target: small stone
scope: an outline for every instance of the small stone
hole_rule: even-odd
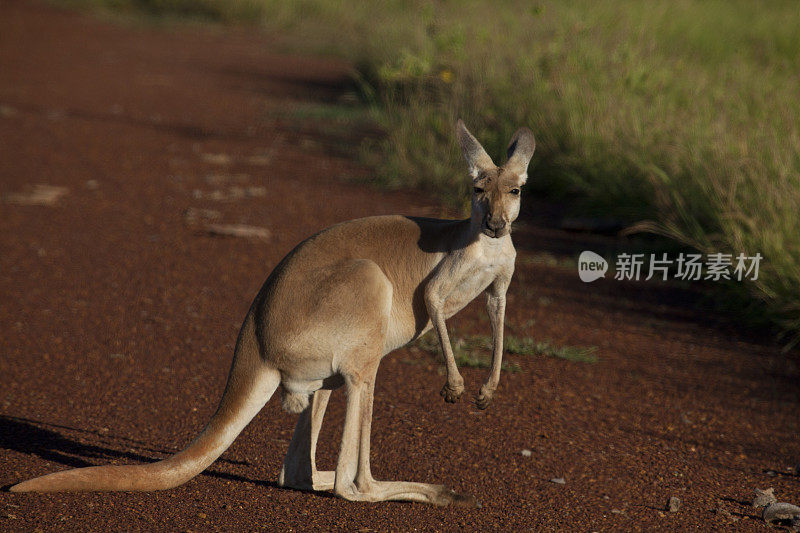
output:
[[[525,457],[531,457],[532,455],[532,451],[528,449],[524,449],[521,451],[521,455]]]
[[[206,513],[202,513],[202,512],[197,514],[198,518],[202,519],[206,519],[207,517]]]
[[[235,200],[245,198],[247,195],[247,190],[241,187],[235,186],[229,188],[227,196],[223,190],[222,195],[220,199],[227,200]]]
[[[65,187],[43,184],[38,184],[21,193],[11,193],[4,196],[5,202],[14,204],[25,205],[53,206],[58,202],[60,198],[68,194],[69,189]]]
[[[232,182],[242,183],[248,181],[250,178],[249,174],[244,173],[232,174],[227,174],[215,173],[206,175],[203,179],[208,185],[220,186]]]
[[[271,162],[271,156],[267,154],[268,155],[258,155],[250,156],[247,160],[248,163],[252,165],[262,166],[267,165]]]
[[[790,527],[794,527],[800,524],[800,507],[787,503],[780,502],[773,503],[765,507],[762,516],[765,522]]]
[[[264,197],[267,195],[267,191],[266,187],[260,186],[253,186],[246,188],[246,196],[256,198],[260,197]]]
[[[552,483],[556,484],[565,485],[566,484],[566,480],[564,478],[560,477],[558,478],[551,478],[549,481]]]
[[[215,222],[221,220],[222,214],[218,211],[210,209],[204,209],[189,207],[191,208],[186,209],[183,214],[186,225],[190,226],[194,226],[201,223]]]
[[[226,236],[249,238],[253,238],[265,240],[270,238],[270,232],[267,228],[237,224],[209,224],[205,226],[205,231],[213,235]]]
[[[624,512],[623,510],[617,509],[612,509],[611,512],[613,514],[623,514]]]
[[[774,488],[769,488],[764,490],[755,489],[755,496],[752,505],[755,508],[765,507],[773,503],[778,502],[774,494]]]
[[[679,511],[681,504],[681,500],[675,496],[671,496],[668,501],[667,506],[667,510],[672,513],[676,513]]]
[[[227,165],[231,163],[233,159],[229,155],[222,153],[205,153],[201,154],[201,158],[208,163],[220,165]]]

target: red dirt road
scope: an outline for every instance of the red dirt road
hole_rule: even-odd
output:
[[[368,172],[311,126],[296,127],[282,110],[338,98],[346,80],[347,64],[278,54],[271,36],[239,31],[158,29],[118,25],[35,3],[7,1],[0,4],[0,197],[29,191],[34,183],[65,187],[68,191],[52,206],[0,204],[0,486],[75,465],[150,462],[183,447],[207,422],[222,391],[240,321],[269,271],[299,240],[337,221],[380,213],[437,214],[436,202],[412,193],[380,193],[346,179]],[[438,482],[479,498],[481,509],[454,509],[404,503],[354,504],[329,495],[279,489],[275,484],[295,421],[274,398],[211,470],[179,488],[159,493],[37,494],[0,493],[0,529],[5,531],[60,530],[377,530],[602,530],[765,529],[749,502],[755,488],[774,487],[780,500],[800,503],[800,478],[791,471],[800,458],[797,358],[742,335],[703,308],[697,292],[656,283],[581,282],[573,269],[537,261],[543,251],[558,256],[609,245],[605,238],[577,238],[530,224],[517,229],[518,269],[509,294],[509,333],[566,344],[599,346],[599,362],[592,364],[540,357],[510,356],[523,370],[504,374],[494,405],[482,413],[469,403],[487,371],[464,369],[469,394],[457,405],[444,404],[438,393],[444,379],[435,360],[416,349],[404,349],[385,358],[379,371],[373,427],[372,466],[376,478]],[[188,208],[217,210],[222,223],[264,226],[272,233],[268,240],[210,236],[185,223]],[[322,431],[318,464],[333,468],[342,422],[342,392],[336,392]],[[490,332],[480,301],[452,321],[451,329],[467,334]],[[670,495],[684,503],[676,514],[661,512]]]

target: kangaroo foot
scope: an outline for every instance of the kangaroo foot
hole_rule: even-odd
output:
[[[458,401],[464,393],[465,389],[463,382],[459,384],[452,384],[448,381],[443,387],[440,392],[446,402],[450,403],[454,403]]]
[[[475,403],[478,408],[479,409],[483,410],[487,408],[491,402],[494,392],[494,390],[487,388],[485,385],[480,388],[479,394],[476,398]]]

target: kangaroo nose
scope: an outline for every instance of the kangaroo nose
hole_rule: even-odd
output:
[[[503,229],[507,223],[500,217],[495,218],[490,213],[487,217],[487,225],[490,230],[497,231]]]

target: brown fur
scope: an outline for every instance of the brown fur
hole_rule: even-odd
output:
[[[219,456],[282,384],[285,409],[301,414],[278,482],[283,486],[321,490],[333,489],[339,496],[353,500],[414,500],[442,505],[471,503],[472,499],[458,495],[441,486],[407,482],[377,482],[372,477],[369,466],[369,443],[375,375],[382,357],[434,327],[439,337],[447,365],[447,381],[441,393],[449,403],[458,400],[465,388],[456,366],[444,321],[485,290],[494,339],[491,371],[477,398],[477,406],[486,409],[498,385],[501,365],[505,294],[513,272],[515,255],[509,228],[519,213],[519,193],[534,146],[532,134],[523,127],[511,140],[507,165],[498,169],[460,120],[456,130],[473,179],[472,216],[465,220],[441,220],[395,216],[370,217],[335,225],[302,242],[275,268],[256,297],[241,329],[226,389],[218,409],[205,429],[186,449],[163,461],[147,465],[91,467],[64,471],[26,481],[12,487],[11,491],[156,490],[174,487],[197,475]],[[317,472],[314,457],[317,438],[331,390],[346,386],[347,404],[341,448],[335,472]]]

